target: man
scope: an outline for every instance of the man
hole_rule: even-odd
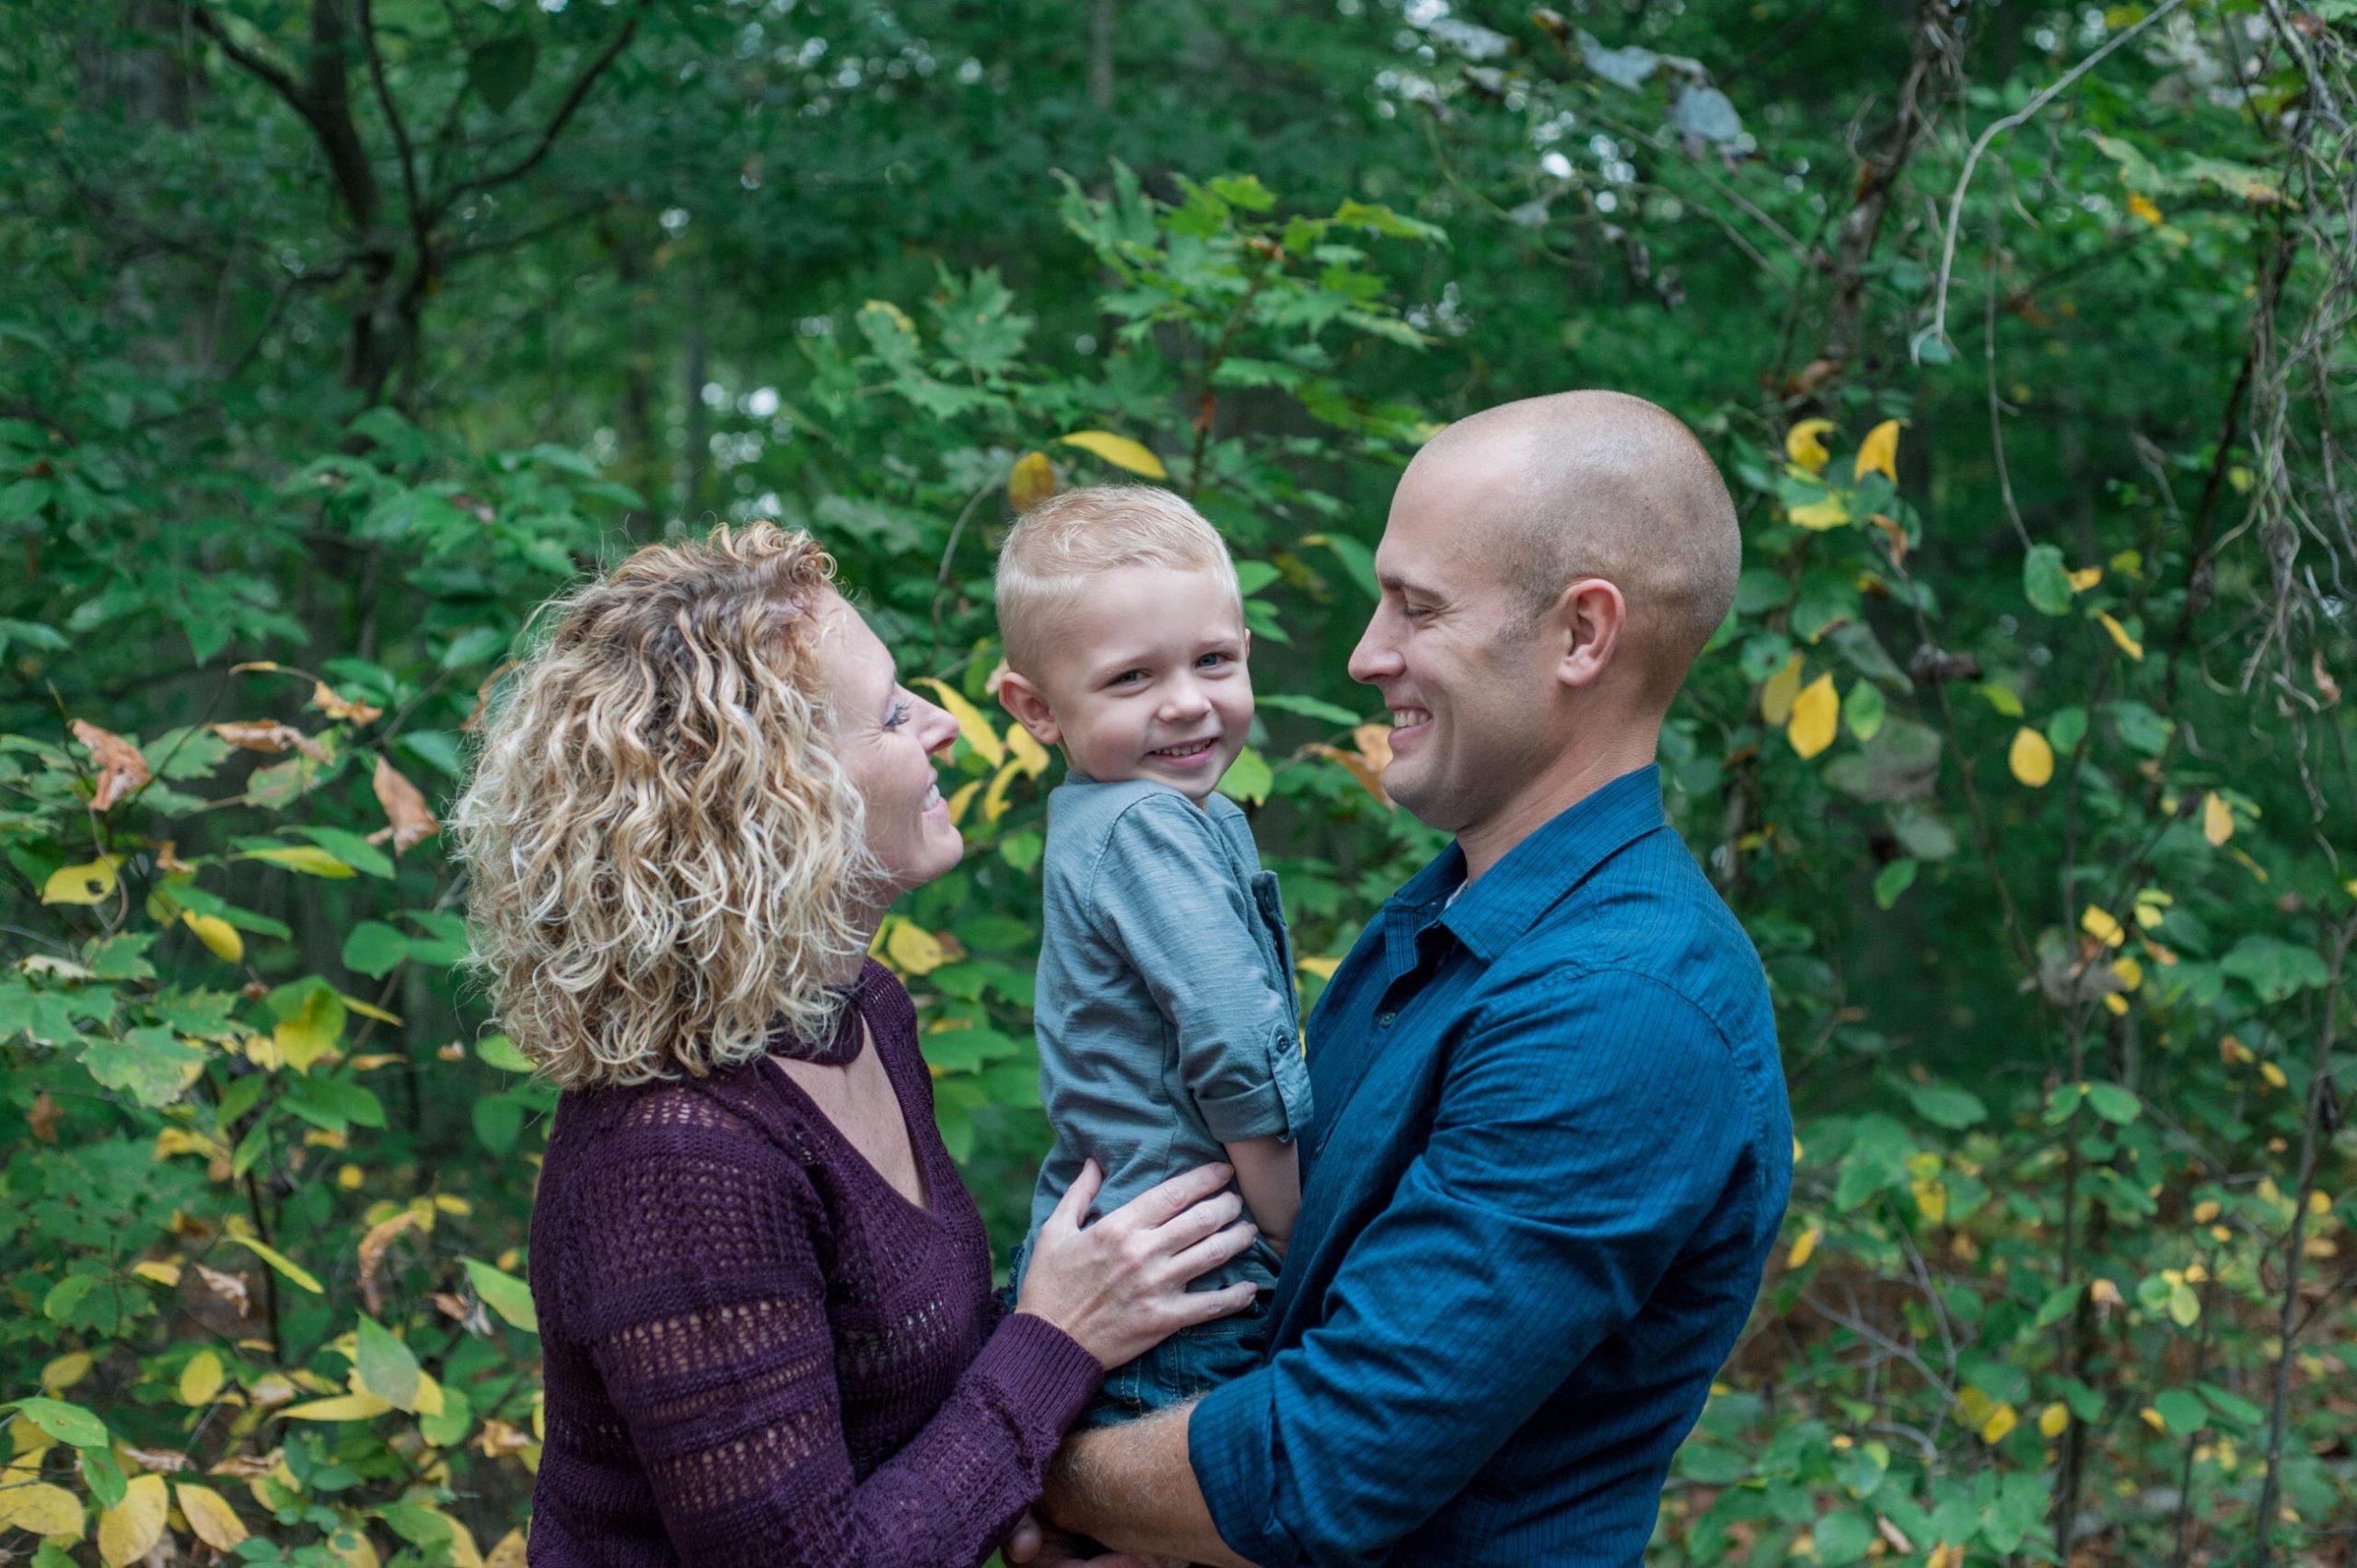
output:
[[[1674,416],[1631,396],[1581,391],[1508,404],[1451,425],[1421,452],[1401,481],[1376,561],[1382,599],[1349,668],[1383,694],[1395,726],[1386,788],[1399,805],[1457,841],[1386,904],[1331,981],[1310,1028],[1316,1115],[1301,1149],[1305,1196],[1273,1305],[1267,1364],[1191,1405],[1069,1443],[1046,1503],[1051,1518],[1116,1548],[1221,1564],[1637,1564],[1652,1531],[1666,1470],[1747,1317],[1788,1198],[1793,1135],[1758,956],[1664,819],[1655,752],[1660,724],[1689,667],[1731,606],[1740,557],[1735,511],[1710,458]]]

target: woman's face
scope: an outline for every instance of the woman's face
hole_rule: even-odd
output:
[[[936,784],[933,756],[949,747],[958,733],[952,716],[899,685],[890,654],[866,623],[840,596],[830,594],[819,614],[819,655],[832,682],[837,756],[865,799],[867,846],[884,872],[889,893],[896,894],[934,880],[958,864],[964,843]]]

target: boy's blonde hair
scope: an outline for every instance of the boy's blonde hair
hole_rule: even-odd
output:
[[[1035,681],[1057,620],[1080,596],[1089,576],[1140,564],[1216,572],[1223,576],[1241,609],[1242,597],[1232,560],[1221,534],[1187,501],[1170,491],[1138,483],[1066,490],[1040,503],[1018,519],[1002,545],[996,573],[996,600],[1007,665]]]

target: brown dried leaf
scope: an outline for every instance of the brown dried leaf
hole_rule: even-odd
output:
[[[512,659],[504,662],[491,672],[480,685],[476,703],[467,720],[459,726],[462,734],[474,734],[480,732],[493,686],[503,675],[518,667],[522,661]]]
[[[488,1458],[496,1458],[507,1454],[519,1452],[531,1446],[533,1440],[529,1434],[502,1420],[487,1420],[474,1445]]]
[[[2322,662],[2320,652],[2312,652],[2312,676],[2319,692],[2328,706],[2337,704],[2341,695],[2341,689]]]
[[[58,1142],[54,1125],[60,1114],[60,1108],[44,1089],[39,1093],[28,1117],[32,1133],[38,1141],[53,1144]]]
[[[329,755],[317,742],[290,725],[270,721],[239,721],[216,724],[210,726],[218,737],[232,746],[274,754],[292,749],[312,761],[326,762]]]
[[[115,1449],[116,1453],[151,1472],[177,1473],[190,1469],[193,1463],[185,1454],[168,1450],[153,1450],[124,1446]]]
[[[309,705],[321,709],[331,720],[366,725],[382,716],[382,708],[366,703],[346,699],[323,682],[315,680],[315,688]]]
[[[1391,758],[1388,726],[1379,724],[1360,726],[1352,733],[1356,750],[1347,751],[1320,742],[1306,748],[1308,752],[1329,759],[1345,768],[1368,793],[1388,808],[1394,804],[1380,782]]]
[[[391,840],[395,855],[438,832],[440,825],[432,815],[421,792],[382,757],[377,758],[373,781],[373,789],[389,819],[389,827],[368,836],[371,844]]]
[[[210,1468],[207,1473],[217,1476],[246,1478],[271,1474],[283,1461],[283,1449],[273,1449],[263,1455],[233,1455],[226,1457]],[[288,1392],[290,1399],[294,1390],[289,1384]]]
[[[156,849],[157,869],[169,874],[192,873],[196,868],[178,857],[176,840],[166,840]]]
[[[224,1273],[197,1263],[196,1272],[209,1289],[223,1301],[232,1306],[238,1317],[250,1316],[250,1300],[248,1283],[242,1275]]]
[[[135,747],[120,737],[78,718],[71,726],[75,738],[90,751],[99,769],[91,809],[103,812],[147,782],[151,775],[144,757]]]
[[[357,1249],[363,1295],[371,1315],[383,1316],[382,1294],[377,1273],[392,1242],[403,1232],[419,1227],[423,1217],[417,1210],[405,1209],[373,1226],[366,1233]]]

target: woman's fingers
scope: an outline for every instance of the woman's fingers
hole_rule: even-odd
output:
[[[1233,1191],[1222,1191],[1192,1206],[1150,1232],[1150,1239],[1159,1249],[1179,1251],[1224,1229],[1243,1213],[1242,1198]]]
[[[1230,1225],[1176,1253],[1172,1260],[1174,1277],[1180,1282],[1190,1282],[1242,1254],[1248,1249],[1258,1236],[1258,1227],[1248,1221]]]
[[[1233,1179],[1233,1167],[1226,1164],[1214,1162],[1169,1178],[1115,1212],[1143,1229],[1161,1226],[1201,1201],[1221,1191]]]
[[[1051,1213],[1049,1224],[1059,1223],[1077,1230],[1102,1185],[1102,1171],[1092,1157],[1085,1160],[1083,1167]]]

